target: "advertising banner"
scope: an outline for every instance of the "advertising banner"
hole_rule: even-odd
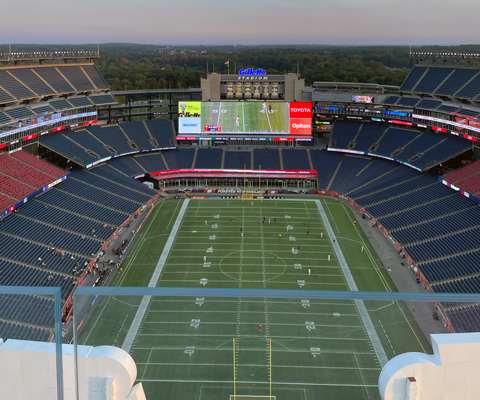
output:
[[[289,105],[289,116],[290,122],[289,131],[290,135],[311,135],[312,131],[312,102],[290,102]]]

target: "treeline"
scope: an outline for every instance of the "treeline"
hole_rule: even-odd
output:
[[[94,61],[112,90],[159,88],[161,89],[199,87],[201,78],[209,72],[226,74],[229,70],[225,63],[229,60],[230,74],[236,73],[240,68],[263,68],[270,74],[299,73],[307,86],[317,81],[374,83],[397,86],[401,84],[414,64],[409,58],[409,48],[405,46],[241,46],[160,46],[117,43],[100,45],[101,59]],[[98,45],[12,45],[12,51],[79,51],[96,50]],[[414,47],[411,51],[480,53],[480,46],[474,45],[444,46]],[[8,45],[0,45],[0,52],[8,51]]]

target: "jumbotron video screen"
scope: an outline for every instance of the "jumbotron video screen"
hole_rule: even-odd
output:
[[[267,101],[243,102],[226,102],[218,101],[216,102],[178,102],[179,124],[179,134],[197,134],[204,135],[224,133],[229,134],[282,135],[312,135],[312,102],[271,102]]]

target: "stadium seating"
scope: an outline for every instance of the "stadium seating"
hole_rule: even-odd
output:
[[[345,121],[339,120],[334,123],[333,127],[332,138],[332,147],[344,149],[347,149],[349,144],[354,138],[357,133],[361,127],[361,124],[356,122],[350,121]]]
[[[6,174],[22,182],[26,183],[34,188],[41,188],[55,180],[51,175],[32,167],[17,159],[4,154],[0,155],[0,171],[4,174]],[[31,190],[32,193],[35,190]]]
[[[227,149],[225,156],[224,169],[250,169],[251,161],[251,151],[228,151]]]
[[[172,121],[167,119],[154,119],[152,120],[146,120],[144,121],[153,137],[156,139],[160,148],[170,147],[173,145],[169,142],[174,139],[175,135]]]
[[[68,135],[69,138],[78,144],[86,149],[94,151],[97,154],[102,158],[108,157],[114,154],[108,150],[94,135],[90,134],[89,130],[82,130],[80,131],[70,132]]]
[[[435,92],[435,94],[450,96],[452,96],[463,86],[479,72],[475,69],[457,69]]]
[[[220,169],[223,155],[223,149],[219,148],[212,148],[202,149],[198,148],[197,155],[194,167],[196,169]]]
[[[33,167],[45,172],[57,178],[59,178],[66,175],[66,172],[57,167],[50,164],[44,161],[39,159],[32,155],[23,151],[17,151],[13,153],[12,152],[11,156],[25,162]]]
[[[115,104],[118,102],[117,101],[114,96],[110,95],[93,95],[89,97],[90,101],[95,105],[111,104]]]
[[[79,163],[79,164],[86,165],[94,162],[98,160],[98,158],[90,154],[83,148],[67,137],[69,135],[59,134],[53,134],[55,135],[45,136],[40,139],[40,144],[52,150],[61,154],[65,157]]]
[[[318,179],[319,189],[326,189],[332,176],[338,165],[341,159],[342,154],[337,153],[333,152],[329,152],[325,150],[311,150],[310,153],[312,162],[314,169],[318,174]]]
[[[410,72],[409,74],[401,86],[400,89],[401,92],[411,92],[426,71],[428,67],[420,66],[415,66]]]
[[[133,157],[129,156],[123,156],[116,158],[112,159],[108,164],[126,175],[131,177],[139,175],[145,173],[145,170],[137,163]]]
[[[444,176],[443,179],[448,182],[453,183],[457,186],[464,190],[473,195],[480,196],[480,161],[477,161],[453,172]]]
[[[33,92],[29,89],[23,85],[19,84],[17,80],[9,74],[5,68],[0,71],[0,82],[2,82],[2,88],[4,89],[14,97],[19,100],[29,99],[37,97],[37,94]]]
[[[150,173],[159,171],[163,171],[167,170],[161,154],[155,153],[157,154],[152,154],[140,155],[133,158],[144,168],[144,169]],[[141,168],[138,174],[145,173]],[[135,165],[138,167],[138,164]]]
[[[195,150],[190,148],[182,148],[182,149],[166,151],[162,152],[167,162],[169,170],[180,169],[188,169],[192,168],[193,159]]]
[[[253,163],[254,169],[271,170],[280,170],[280,158],[278,149],[255,149],[253,153],[254,162]]]
[[[102,128],[98,126],[93,126],[88,128],[89,131],[101,141],[107,145],[115,149],[118,154],[127,153],[133,151],[132,147],[129,146],[127,138],[125,136],[118,126],[110,126]]]
[[[130,140],[134,141],[139,149],[149,149],[154,148],[150,140],[150,137],[142,121],[131,121],[133,122],[123,123],[121,126],[122,128],[128,136]]]
[[[433,93],[440,84],[454,71],[452,68],[428,68],[428,70],[424,77],[421,80],[414,89],[416,93]]]
[[[299,149],[293,149],[289,150],[282,150],[283,170],[310,170],[311,168],[310,164],[308,160],[308,155],[307,150]]]

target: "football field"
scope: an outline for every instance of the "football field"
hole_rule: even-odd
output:
[[[202,103],[201,118],[201,126],[220,126],[221,130],[218,132],[231,133],[268,133],[289,134],[289,112],[288,103],[284,102],[270,102],[214,102]]]
[[[381,366],[389,359],[401,353],[414,351],[431,353],[431,349],[404,303],[390,301],[371,301],[244,297],[154,297],[143,300],[144,308],[139,307],[143,298],[130,296],[103,296],[81,335],[80,344],[118,346],[128,350],[138,366],[137,382],[142,382],[148,399],[229,399],[229,395],[268,396],[270,392],[278,399],[379,399],[377,384]],[[130,251],[113,283],[119,286],[160,286],[164,287],[329,290],[355,290],[395,291],[393,285],[361,228],[354,224],[355,216],[344,204],[327,200],[173,200],[165,200],[157,206]]]

